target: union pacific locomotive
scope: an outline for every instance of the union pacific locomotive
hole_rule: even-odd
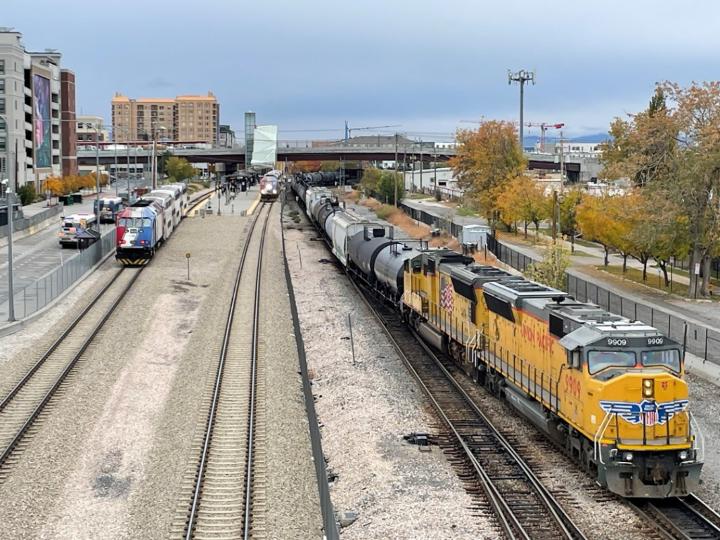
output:
[[[565,292],[544,286],[446,249],[417,249],[395,240],[384,225],[367,222],[341,208],[328,189],[308,186],[297,177],[292,187],[312,221],[322,231],[341,264],[381,292],[428,343],[450,355],[477,382],[504,399],[561,446],[608,490],[625,497],[660,498],[686,495],[698,486],[702,464],[701,436],[689,410],[688,388],[684,376],[682,347],[651,326],[610,313],[593,304],[578,302]]]

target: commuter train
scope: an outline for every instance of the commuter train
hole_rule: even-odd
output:
[[[327,188],[308,184],[304,176],[294,177],[291,188],[308,216],[324,236],[338,261],[352,274],[386,297],[426,342],[449,355],[471,378],[510,404],[546,434],[608,490],[627,498],[661,498],[687,495],[698,486],[703,460],[702,436],[689,410],[688,386],[684,378],[683,347],[648,325],[606,312],[597,305],[579,302],[564,292],[528,280],[447,249],[424,249],[393,239],[392,228],[363,220],[342,208]]]
[[[118,213],[116,232],[116,260],[126,266],[145,265],[150,261],[159,247],[168,240],[188,210],[188,198],[186,184],[179,183],[161,185],[157,189],[147,193],[130,206]]]
[[[281,171],[273,170],[264,175],[260,180],[259,184],[260,196],[261,201],[269,201],[276,200],[280,189]]]

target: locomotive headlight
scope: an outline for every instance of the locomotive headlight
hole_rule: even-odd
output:
[[[633,456],[632,452],[625,452],[623,455],[623,460],[628,462],[632,462],[633,458]]]
[[[683,450],[678,453],[678,457],[681,461],[685,461],[688,457],[688,452],[685,450]]]
[[[643,379],[643,397],[650,398],[652,398],[654,394],[654,383],[653,379]]]

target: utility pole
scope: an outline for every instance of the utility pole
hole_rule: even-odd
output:
[[[157,168],[156,153],[156,137],[153,131],[152,145],[151,154],[151,182],[152,190],[157,190],[157,179],[156,172]]]
[[[117,141],[115,132],[113,129],[114,163],[115,183],[115,187],[116,197],[118,194],[118,166],[117,145]]]
[[[508,84],[510,85],[514,82],[519,83],[520,89],[520,111],[519,134],[519,139],[521,151],[524,149],[523,136],[523,130],[524,86],[526,83],[531,82],[534,86],[535,82],[535,73],[532,71],[522,70],[522,69],[514,73],[510,70],[508,70]]]
[[[129,142],[130,138],[129,136],[129,132],[127,132],[126,145],[126,153],[127,171],[126,169],[127,177],[127,194],[128,206],[130,203],[131,194],[130,171],[130,155]]]
[[[6,158],[5,171],[7,175],[6,196],[8,223],[8,300],[8,322],[15,322],[14,301],[13,249],[14,201],[13,184],[11,180],[10,165],[11,161],[10,138],[9,124],[6,116],[1,116],[5,125],[6,135]],[[15,171],[15,184],[17,184],[17,168]]]
[[[558,204],[557,195],[557,190],[553,190],[553,245],[557,240],[557,224],[558,226],[557,211]]]
[[[395,136],[395,167],[394,190],[394,206],[397,207],[397,187],[398,165],[398,134],[396,131]]]
[[[563,134],[560,130],[560,170],[561,190],[564,185],[565,178],[564,155],[564,143]]]
[[[434,162],[433,160],[434,172],[434,188],[436,198],[437,196],[437,143],[434,143],[433,150],[433,156]]]
[[[99,146],[100,142],[99,137],[99,128],[100,126],[96,124],[95,126],[96,140],[95,139],[96,147],[96,195],[95,208],[96,222],[98,229],[100,226],[100,173],[99,150]]]
[[[420,193],[423,193],[423,143],[421,138],[420,143],[420,161],[419,182],[419,187]]]

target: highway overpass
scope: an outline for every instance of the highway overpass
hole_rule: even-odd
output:
[[[323,144],[316,141],[278,141],[277,161],[335,160],[342,161],[394,161],[396,154],[395,144],[384,145],[334,144]],[[237,146],[233,148],[190,149],[184,148],[173,148],[168,150],[174,155],[181,156],[194,163],[221,163],[232,164],[241,169],[245,167],[245,146]],[[397,149],[400,159],[431,161],[446,161],[455,155],[455,149],[451,148],[434,149],[425,144],[421,151],[419,143],[415,145],[399,146]],[[599,165],[596,158],[585,156],[568,156],[565,162],[565,170],[571,181],[585,181],[597,176]],[[553,171],[560,171],[558,155],[528,153],[529,168]],[[78,164],[83,165],[93,165],[96,161],[96,151],[92,149],[78,149]],[[130,148],[130,159],[134,164],[136,153],[138,163],[148,163],[151,153],[150,148]],[[113,164],[117,156],[114,150],[100,149],[99,154],[100,164]],[[127,154],[126,149],[118,149],[117,160],[121,165],[125,163]]]

